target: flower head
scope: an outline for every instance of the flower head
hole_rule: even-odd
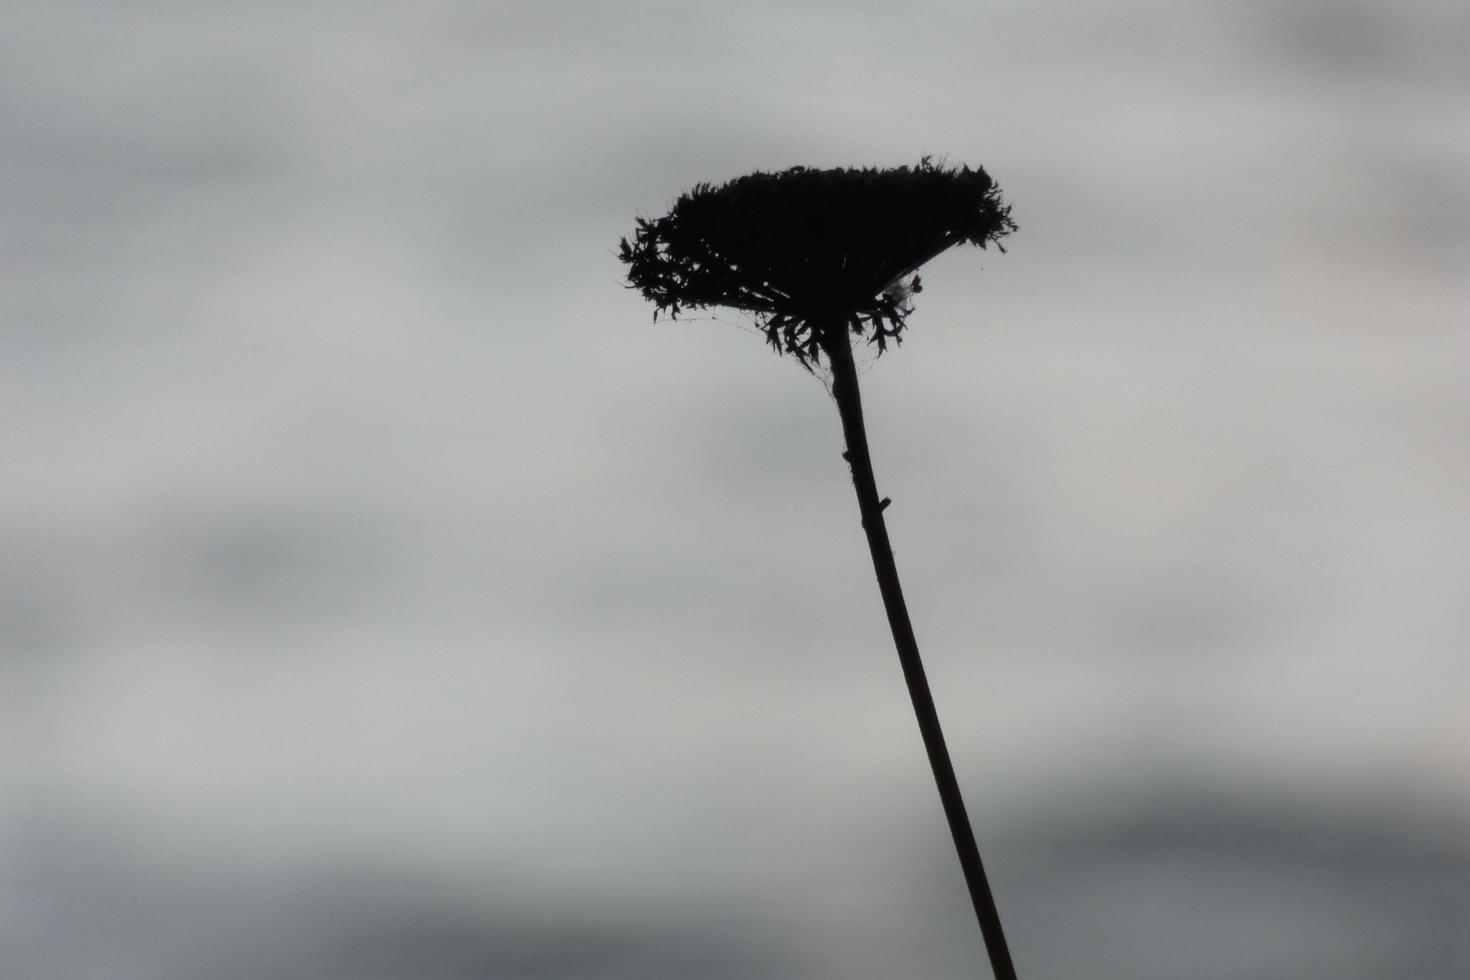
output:
[[[956,244],[987,246],[1015,228],[991,178],[982,169],[938,167],[926,157],[916,167],[818,170],[798,167],[775,173],[757,172],[716,187],[702,183],[679,198],[667,216],[651,221],[639,218],[633,241],[621,240],[621,258],[629,267],[627,280],[661,311],[676,317],[682,309],[728,306],[754,314],[774,349],[794,354],[805,365],[818,360],[823,340],[821,325],[843,321],[883,350],[888,339],[899,340],[919,278],[904,281],[926,262]]]

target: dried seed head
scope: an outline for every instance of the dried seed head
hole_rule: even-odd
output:
[[[757,172],[716,187],[702,183],[679,198],[667,216],[651,221],[639,218],[633,239],[621,241],[621,260],[629,266],[628,281],[661,311],[676,317],[682,309],[726,306],[752,313],[776,351],[792,353],[806,365],[820,359],[823,323],[847,323],[882,351],[888,339],[898,340],[920,279],[904,280],[928,260],[957,244],[988,245],[1016,228],[994,184],[983,169],[941,167],[925,158],[916,167],[818,170],[798,167],[775,173]]]

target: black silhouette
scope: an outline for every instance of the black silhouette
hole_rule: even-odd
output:
[[[852,345],[854,335],[886,352],[889,340],[901,344],[912,295],[922,290],[917,268],[956,244],[985,245],[1016,229],[995,185],[983,169],[941,167],[926,157],[915,168],[817,170],[798,167],[775,173],[758,172],[717,187],[703,183],[678,199],[670,213],[652,222],[639,218],[633,241],[620,241],[630,284],[656,305],[654,319],[663,311],[675,318],[682,309],[727,306],[752,313],[776,352],[791,354],[810,371],[826,356],[842,424],[862,521],[894,641],[996,980],[1015,980],[1015,971],[939,723],[907,611],[882,512],[892,501],[877,492],[866,435]]]

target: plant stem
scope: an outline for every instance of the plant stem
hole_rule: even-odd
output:
[[[903,595],[872,467],[847,323],[835,320],[824,327],[823,347],[829,357],[833,374],[833,393],[839,410],[862,521],[887,616],[924,743],[996,980],[1016,980],[1015,970],[939,722]]]

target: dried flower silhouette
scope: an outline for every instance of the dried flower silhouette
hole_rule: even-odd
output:
[[[823,350],[822,326],[839,317],[885,350],[887,339],[900,339],[907,315],[906,296],[920,287],[902,279],[954,245],[996,242],[1014,227],[993,182],[982,169],[944,169],[925,158],[916,168],[825,170],[798,168],[776,173],[755,173],[714,188],[704,183],[680,198],[668,215],[651,222],[640,218],[634,240],[620,243],[630,283],[658,308],[676,318],[682,309],[723,306],[748,311],[762,324],[772,347],[814,362]]]
[[[925,158],[914,168],[817,170],[798,167],[775,173],[758,172],[716,187],[702,183],[678,199],[669,214],[652,221],[639,219],[633,241],[621,240],[621,259],[628,267],[628,282],[657,308],[675,318],[684,309],[731,307],[752,314],[777,352],[793,354],[809,370],[827,358],[862,520],[893,639],[995,976],[1000,980],[1014,980],[1016,974],[939,723],[902,592],[883,513],[890,501],[878,495],[868,446],[852,346],[856,337],[885,351],[890,341],[901,343],[912,296],[923,288],[916,271],[926,262],[960,243],[984,247],[1016,229],[995,185],[984,169],[942,167]]]

